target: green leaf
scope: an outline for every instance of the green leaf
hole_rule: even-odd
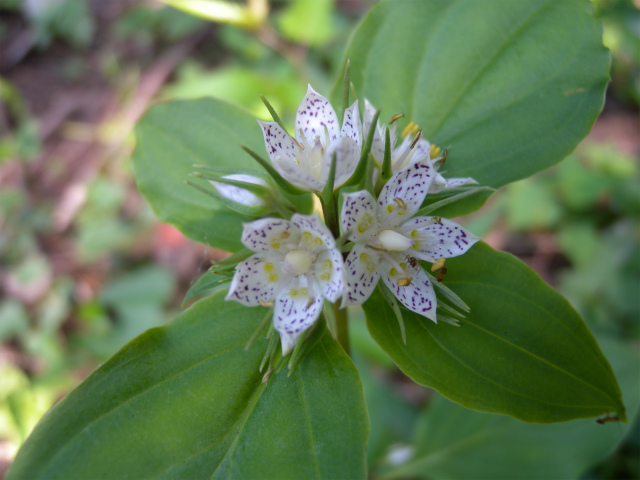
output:
[[[219,204],[213,199],[184,183],[193,171],[195,164],[216,167],[241,168],[256,172],[256,176],[263,176],[262,171],[254,159],[239,147],[244,145],[257,152],[264,152],[264,140],[254,117],[243,109],[219,100],[208,99],[178,101],[153,107],[136,126],[137,147],[133,158],[138,187],[161,221],[172,224],[188,237],[207,245],[227,250],[236,250],[242,247],[240,240],[243,222],[252,221],[251,217],[241,215]],[[308,209],[309,197],[302,200],[291,200],[303,210]]]
[[[567,302],[523,263],[509,254],[496,251],[479,242],[462,256],[446,260],[448,271],[444,282],[472,308],[459,329],[442,323],[438,325],[423,317],[409,312],[403,312],[406,329],[407,345],[403,344],[397,322],[391,309],[380,296],[374,294],[364,306],[368,327],[373,337],[407,375],[420,384],[433,387],[446,397],[468,408],[488,412],[510,415],[528,422],[547,423],[597,416],[613,411],[625,420],[625,410],[617,382],[609,365],[582,319]]]
[[[576,478],[590,466],[610,453],[630,429],[631,425],[615,422],[599,425],[593,419],[565,422],[553,425],[538,425],[523,423],[512,418],[476,412],[461,407],[438,396],[422,415],[417,425],[414,442],[415,448],[413,457],[405,464],[386,472],[383,477],[409,477],[461,479],[481,478],[502,479],[522,478],[525,471],[527,479]],[[620,380],[630,412],[637,412],[640,401],[640,392],[637,387],[640,364],[637,354],[617,341],[609,339],[599,339],[604,350]]]
[[[295,478],[365,478],[365,448],[368,432],[368,422],[361,384],[354,365],[326,329],[289,378],[287,367],[276,373],[264,384],[258,368],[266,346],[266,339],[260,339],[246,352],[244,346],[264,314],[263,308],[248,309],[234,302],[225,302],[221,293],[197,303],[165,327],[151,329],[127,345],[59,403],[44,417],[20,450],[8,474],[8,479],[69,478]]]
[[[472,177],[482,184],[496,188],[549,167],[570,153],[588,132],[602,107],[608,78],[609,54],[602,44],[602,28],[593,17],[591,3],[585,0],[535,0],[527,1],[497,0],[489,2],[388,0],[374,7],[355,32],[345,54],[351,61],[351,79],[361,95],[383,110],[383,119],[400,112],[405,114],[404,124],[413,119],[423,130],[424,138],[449,150],[445,177]],[[342,86],[336,84],[332,98],[337,105]]]

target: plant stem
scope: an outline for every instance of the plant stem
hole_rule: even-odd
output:
[[[338,303],[334,303],[333,308],[336,320],[337,328],[337,339],[340,344],[345,352],[350,356],[350,347],[348,327],[348,318],[347,309],[341,309],[338,307]]]

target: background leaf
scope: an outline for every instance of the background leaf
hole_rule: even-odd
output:
[[[265,339],[258,340],[248,352],[243,348],[264,313],[262,308],[249,309],[233,302],[225,302],[221,293],[197,303],[166,327],[151,329],[133,341],[89,377],[45,416],[18,453],[7,478],[229,478],[364,478],[368,423],[361,385],[354,365],[325,329],[289,378],[286,367],[263,384],[258,367],[265,348]]]
[[[609,453],[624,437],[631,425],[612,421],[601,426],[593,420],[578,420],[551,425],[536,425],[524,423],[512,418],[476,412],[469,410],[438,396],[420,418],[417,425],[414,441],[415,450],[412,457],[406,464],[387,471],[383,477],[410,477],[460,479],[492,478],[506,480],[516,478],[524,479],[577,478],[582,472]],[[618,341],[601,337],[600,342],[621,384],[629,411],[637,413],[640,402],[640,393],[637,388],[640,363],[637,354]]]
[[[395,315],[380,295],[374,295],[364,305],[368,328],[372,336],[404,372],[418,383],[435,388],[446,397],[468,408],[487,412],[507,414],[528,422],[545,423],[597,416],[616,411],[623,420],[625,413],[619,388],[610,366],[585,324],[568,302],[545,283],[526,265],[511,255],[493,250],[482,243],[478,243],[464,255],[447,261],[448,272],[444,281],[472,308],[459,329],[445,324],[437,325],[425,318],[407,311],[403,312],[407,342],[403,344]]]
[[[360,97],[365,97],[383,111],[383,119],[400,112],[405,114],[404,123],[413,120],[423,129],[424,137],[442,147],[449,148],[449,157],[444,168],[450,177],[471,176],[481,184],[496,188],[549,167],[570,153],[588,132],[602,107],[608,78],[609,54],[602,44],[602,28],[593,17],[589,1],[558,0],[469,2],[463,0],[443,2],[410,0],[388,0],[373,8],[354,34],[345,55],[351,60],[351,78]],[[341,81],[334,88],[334,103],[341,99]]]
[[[257,176],[264,176],[263,171],[251,157],[240,149],[244,145],[266,157],[263,137],[255,118],[243,109],[219,100],[209,99],[200,99],[192,101],[179,101],[158,105],[150,110],[138,124],[136,129],[137,147],[133,158],[138,188],[150,204],[160,220],[172,224],[188,237],[207,245],[228,250],[241,249],[240,237],[243,223],[252,220],[217,204],[215,200],[185,184],[194,169],[193,164],[254,170]],[[298,204],[303,211],[309,206],[309,198],[302,200],[298,199]]]

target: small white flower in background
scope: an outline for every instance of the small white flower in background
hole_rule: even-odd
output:
[[[246,206],[257,207],[267,206],[267,202],[262,198],[253,193],[243,188],[214,181],[210,181],[210,182],[222,196],[230,200]],[[235,180],[271,188],[264,180],[254,176],[245,174],[231,174],[223,177],[231,180]]]
[[[348,233],[348,238],[354,245],[345,262],[345,292],[342,299],[342,306],[357,305],[367,300],[381,277],[385,284],[405,307],[436,322],[436,297],[431,282],[416,260],[423,260],[434,263],[443,258],[449,258],[463,254],[479,239],[451,220],[425,216],[413,217],[422,204],[436,174],[428,158],[422,161],[413,163],[394,175],[384,186],[377,202],[367,190],[345,195],[341,216],[341,226],[343,233]]]
[[[337,157],[334,188],[338,188],[348,180],[353,173],[359,160],[362,143],[362,130],[357,99],[345,112],[342,128],[340,128],[337,115],[327,99],[316,92],[309,86],[305,97],[297,108],[294,139],[275,122],[258,121],[262,129],[268,155],[275,168],[286,180],[303,189],[321,192],[327,181],[333,155]]]
[[[266,218],[245,224],[241,240],[243,245],[256,253],[237,265],[226,300],[235,300],[246,306],[255,306],[274,301],[273,325],[280,334],[283,356],[291,351],[302,333],[315,323],[322,311],[323,297],[334,303],[342,294],[344,289],[342,254],[335,247],[335,241],[330,231],[317,217],[294,214],[290,221],[276,218]]]
[[[437,193],[445,189],[478,183],[472,178],[454,178],[446,179],[436,171],[439,167],[438,161],[443,157],[437,157],[441,149],[423,138],[418,139],[412,149],[411,146],[414,142],[419,127],[411,121],[401,133],[402,142],[396,148],[397,140],[396,124],[391,125],[390,130],[391,152],[391,162],[392,172],[397,172],[412,163],[430,161],[436,172],[428,193]],[[371,153],[379,170],[384,160],[385,140],[385,127],[378,122],[372,144]],[[363,130],[366,136],[376,110],[366,98],[363,125]]]

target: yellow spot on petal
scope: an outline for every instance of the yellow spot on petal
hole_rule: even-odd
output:
[[[276,249],[280,247],[280,243],[278,242],[272,242],[272,248]]]
[[[390,213],[394,211],[395,207],[393,204],[389,204],[387,207],[388,214],[389,213]]]
[[[274,267],[272,263],[270,262],[269,262],[264,265],[264,268],[266,272],[270,272],[272,271]]]
[[[268,278],[269,281],[273,283],[277,282],[279,277],[277,274],[273,273],[271,273]]]

